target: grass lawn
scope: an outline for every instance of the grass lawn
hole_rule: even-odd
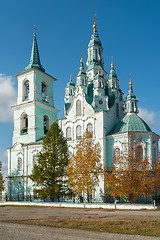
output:
[[[42,219],[34,220],[36,219],[30,220],[18,220],[6,221],[9,222],[33,225],[45,226],[63,228],[86,230],[104,232],[116,233],[125,234],[131,234],[151,236],[156,236],[160,237],[160,221],[154,220],[141,221],[131,220],[115,221],[111,221],[100,219],[94,219],[88,218],[90,219]]]

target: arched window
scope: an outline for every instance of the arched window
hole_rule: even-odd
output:
[[[28,133],[28,115],[24,113],[24,114],[21,115],[21,129],[20,134],[23,134],[21,135],[26,134]]]
[[[96,47],[95,52],[95,60],[98,60],[98,49]]]
[[[70,89],[70,95],[73,95],[73,89]]]
[[[37,155],[34,154],[33,157],[33,168],[34,166],[37,162]]]
[[[72,140],[71,135],[71,127],[67,127],[66,132],[66,137],[68,141]]]
[[[44,115],[43,122],[44,134],[48,134],[47,133],[49,129],[49,117],[46,115]]]
[[[116,159],[120,157],[120,150],[117,146],[117,148],[115,148],[114,153],[114,158]]]
[[[84,86],[84,78],[81,78],[81,85]]]
[[[27,79],[24,83],[23,90],[24,95],[23,93],[23,99],[26,100],[29,98],[29,82]]]
[[[120,104],[116,103],[116,118],[119,118],[119,105]]]
[[[134,112],[134,102],[132,102],[131,105],[131,112]]]
[[[79,124],[76,128],[76,139],[80,139],[82,137],[81,132],[81,126]]]
[[[87,129],[92,135],[93,137],[93,125],[90,123],[87,124]]]
[[[153,162],[156,163],[156,148],[154,146],[153,151]]]
[[[17,162],[17,170],[18,172],[22,171],[22,158],[20,157],[18,157]]]
[[[142,160],[143,158],[143,150],[142,145],[141,147],[140,145],[136,147],[136,154],[135,152],[137,160]]]
[[[42,90],[41,95],[42,93],[42,100],[44,101],[48,101],[47,92],[47,86],[45,82],[42,82],[42,87],[41,85]]]
[[[81,116],[81,101],[79,100],[77,100],[76,105],[76,116]]]

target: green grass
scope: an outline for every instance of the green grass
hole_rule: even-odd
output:
[[[152,236],[156,236],[160,237],[160,221],[155,220],[145,221],[128,220],[118,221],[111,221],[99,219],[69,219],[42,219],[38,220],[13,220],[8,222],[33,225],[45,226],[62,228],[66,228],[84,230],[115,233],[126,234],[139,235]]]

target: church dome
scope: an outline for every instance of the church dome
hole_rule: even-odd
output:
[[[108,79],[117,78],[117,74],[116,74],[114,69],[111,69],[109,75]]]
[[[126,114],[126,116],[121,120],[120,120],[113,130],[112,130],[110,134],[120,133],[131,132],[129,131],[138,132],[151,132],[151,131],[150,127],[136,114],[135,113],[131,114]]]
[[[70,80],[67,84],[67,88],[69,86],[74,86],[75,88],[75,84],[71,81]]]

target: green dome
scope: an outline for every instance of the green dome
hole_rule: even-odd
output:
[[[117,76],[115,72],[115,69],[113,67],[110,71],[108,79],[117,78]]]
[[[121,120],[120,120],[113,130],[112,130],[110,134],[121,133],[133,131],[136,132],[151,132],[151,130],[149,126],[136,114],[128,114]]]
[[[75,88],[75,84],[71,81],[67,83],[67,86],[74,86]]]
[[[95,45],[102,46],[101,40],[99,38],[97,32],[94,32],[91,37],[91,40],[89,42],[88,47],[95,46]]]
[[[136,97],[134,93],[132,92],[128,94],[126,98],[126,100],[132,99],[136,99]]]

